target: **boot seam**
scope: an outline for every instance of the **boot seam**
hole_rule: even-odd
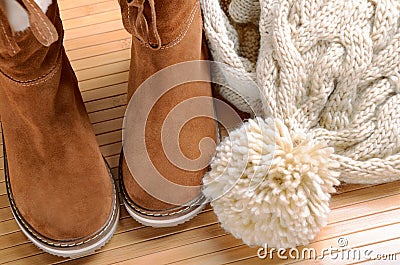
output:
[[[20,80],[13,77],[1,70],[0,71],[8,80],[17,83],[21,86],[26,87],[37,85],[43,83],[54,76],[61,66],[61,56],[59,56],[59,58],[57,61],[57,62],[50,71],[37,78],[32,79],[28,80]]]
[[[34,9],[35,14],[39,17],[41,21],[49,33],[49,34],[53,40],[54,35],[53,34],[53,33],[49,27],[45,22],[45,21],[38,10],[36,8],[32,3],[28,1],[29,6]],[[44,40],[45,39],[46,39],[42,32],[39,29],[38,32]],[[34,25],[29,25],[32,26]],[[41,10],[40,8],[39,10]]]
[[[10,39],[7,33],[4,25],[3,22],[0,22],[2,29],[3,32],[6,38],[7,42],[8,42],[10,47],[11,47],[13,54],[16,54],[16,51],[13,45],[12,44]]]
[[[176,38],[168,43],[164,44],[161,45],[160,50],[164,50],[175,46],[181,42],[183,40],[187,33],[194,20],[195,16],[200,8],[200,3],[198,2],[197,1],[192,9],[190,14],[187,20],[185,27],[179,34]],[[139,42],[141,45],[147,48],[151,48],[152,47],[148,44],[141,41],[134,35],[133,35]],[[128,20],[131,21],[131,18],[129,10],[128,13]]]

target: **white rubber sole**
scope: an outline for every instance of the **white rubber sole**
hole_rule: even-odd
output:
[[[190,220],[196,216],[204,209],[205,205],[206,204],[201,204],[196,208],[186,214],[180,216],[175,218],[161,219],[154,218],[154,219],[147,218],[142,215],[138,214],[136,211],[132,210],[128,204],[127,204],[124,199],[124,204],[127,211],[130,215],[130,216],[143,225],[157,228],[164,227],[173,227],[184,223]]]
[[[83,244],[74,248],[69,249],[55,248],[45,244],[37,239],[29,233],[23,225],[19,222],[14,213],[13,214],[16,221],[18,225],[26,237],[36,246],[40,249],[50,254],[58,256],[65,258],[76,258],[81,257],[92,254],[97,250],[103,247],[112,237],[116,230],[118,224],[119,218],[119,210],[118,210],[116,218],[111,226],[111,228],[108,233],[103,236],[98,240],[92,244],[86,246]]]

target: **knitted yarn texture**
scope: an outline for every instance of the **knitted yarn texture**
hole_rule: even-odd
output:
[[[303,0],[234,0],[230,1],[202,0],[205,29],[210,49],[215,60],[229,65],[255,81],[260,89],[260,98],[240,97],[230,89],[220,88],[221,94],[242,110],[248,111],[252,106],[262,105],[272,111],[272,117],[256,118],[234,132],[242,137],[232,135],[222,141],[204,182],[204,193],[211,199],[215,211],[223,227],[250,245],[262,245],[267,243],[272,247],[288,247],[306,244],[315,237],[321,227],[325,225],[330,195],[338,183],[335,179],[351,183],[382,183],[400,179],[400,0],[355,0],[351,1]],[[272,144],[264,134],[272,131],[275,136],[275,148],[270,157],[264,161],[265,167],[255,164],[246,156],[241,170],[233,170],[237,165],[236,161],[244,158],[243,152],[257,153],[264,157]],[[251,182],[254,176],[261,176],[265,178],[251,193],[248,185],[233,184]],[[260,139],[256,144],[248,145],[247,149],[234,147],[247,141],[239,138]],[[249,170],[256,165],[256,172]]]

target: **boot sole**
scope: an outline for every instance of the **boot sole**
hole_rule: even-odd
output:
[[[54,241],[50,242],[39,235],[40,234],[27,225],[27,224],[20,215],[13,199],[12,193],[9,180],[9,176],[7,158],[4,141],[4,137],[3,139],[4,169],[7,192],[13,216],[24,235],[38,248],[50,254],[66,258],[76,258],[92,254],[97,250],[104,246],[111,238],[115,232],[119,219],[120,211],[119,202],[116,190],[116,186],[114,185],[114,200],[113,211],[108,221],[104,226],[101,231],[90,237],[90,239],[77,243],[68,243],[61,241]],[[106,161],[104,160],[110,176],[114,184],[114,180],[108,165]]]
[[[92,244],[88,245],[83,244],[79,246],[79,249],[70,249],[66,247],[62,249],[61,248],[51,247],[43,242],[38,240],[26,229],[22,223],[17,220],[16,216],[13,211],[13,215],[17,223],[21,230],[28,239],[37,247],[47,253],[64,258],[69,258],[73,259],[93,254],[96,252],[94,251],[101,249],[111,238],[115,232],[117,227],[118,221],[114,222],[111,227],[107,234],[106,234],[101,238],[97,241]],[[119,211],[117,215],[117,221],[119,218]]]
[[[165,219],[157,217],[157,214],[154,215],[154,218],[149,218],[149,216],[141,213],[136,209],[130,206],[124,197],[123,202],[125,207],[130,216],[138,222],[143,225],[157,228],[166,227],[172,227],[177,226],[186,222],[190,220],[199,214],[204,208],[206,204],[202,204],[195,208],[194,208],[185,214],[178,217],[170,217]]]
[[[122,164],[123,150],[120,155],[119,176],[120,191],[123,203],[127,211],[131,217],[140,223],[146,226],[157,227],[171,227],[179,225],[184,223],[190,220],[199,214],[206,204],[206,198],[202,194],[196,199],[189,203],[189,206],[178,207],[176,211],[169,212],[163,211],[152,211],[141,207],[131,200],[128,196],[125,187],[123,183]]]

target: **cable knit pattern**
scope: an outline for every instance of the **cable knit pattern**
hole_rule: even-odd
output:
[[[224,6],[225,1],[221,7],[218,0],[207,1],[201,1],[202,5],[204,21],[204,26],[207,38],[209,42],[209,47],[215,61],[224,63],[234,68],[236,72],[241,73],[238,77],[244,80],[252,80],[256,81],[256,62],[258,54],[259,35],[257,26],[251,23],[248,25],[235,23],[229,19],[228,14],[223,11],[228,9],[228,6]],[[241,94],[239,95],[230,89],[221,87],[220,94],[230,101],[240,110],[246,112],[252,112],[252,108],[256,108],[256,106],[260,106],[260,98]],[[259,13],[259,5],[258,10]]]
[[[232,19],[238,23],[253,23],[257,24],[260,14],[260,5],[259,1],[249,0],[245,1],[241,0],[232,0],[232,1],[228,8],[230,16],[232,17]]]
[[[247,75],[255,75],[255,80],[260,87],[262,102],[265,108],[270,110],[274,119],[288,128],[288,138],[294,139],[298,133],[307,135],[313,145],[325,145],[333,150],[329,157],[331,163],[340,165],[329,173],[336,176],[336,172],[340,173],[339,180],[351,183],[382,183],[400,179],[400,0],[364,0],[342,1],[312,0],[232,0],[228,9],[221,6],[218,0],[203,0],[202,4],[204,11],[206,32],[214,59],[240,69]],[[253,44],[250,39],[241,44],[238,40],[241,23],[257,25],[260,43],[253,42],[254,47],[258,47],[258,56],[255,69],[245,67],[247,58],[240,54],[241,49],[238,44],[247,48]],[[208,196],[215,199],[216,189],[224,185],[217,176],[221,160],[214,159],[205,192],[213,190]],[[280,233],[281,238],[274,238],[273,242],[280,246],[287,246],[293,236],[293,224],[283,222],[284,229],[289,234]],[[248,241],[249,226],[245,235],[234,234],[244,239],[249,244],[260,244],[262,237],[268,243],[272,240],[267,234],[254,236]],[[221,212],[220,220],[228,231],[237,231],[237,227],[228,224],[228,219],[234,217]],[[214,208],[228,207],[226,200],[218,199],[213,202]],[[241,105],[227,91],[224,95],[236,105]],[[227,174],[231,179],[230,183],[239,176],[228,171],[219,174]],[[297,239],[292,242],[305,244],[310,238]],[[271,222],[271,218],[265,215],[258,215],[267,222]],[[266,172],[266,179],[271,178],[271,172]],[[302,171],[300,178],[305,179],[307,175]],[[223,10],[228,10],[231,18],[225,14]],[[258,229],[252,223],[253,233]],[[311,153],[309,159],[315,159]],[[236,203],[240,196],[235,196]],[[232,140],[231,145],[238,144]],[[219,192],[226,191],[226,187]]]

